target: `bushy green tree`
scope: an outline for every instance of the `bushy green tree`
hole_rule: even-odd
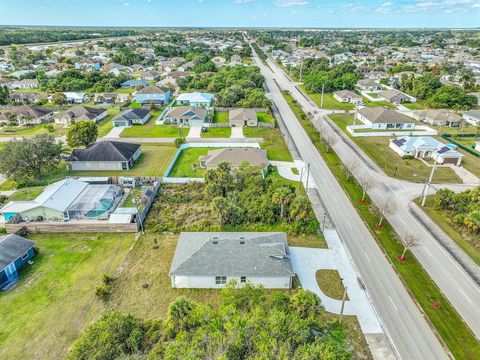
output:
[[[72,148],[83,146],[86,147],[92,144],[96,141],[98,134],[98,129],[94,121],[78,121],[71,125],[68,130],[66,136],[68,145]]]

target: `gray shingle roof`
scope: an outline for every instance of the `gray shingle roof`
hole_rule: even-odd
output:
[[[295,276],[289,256],[288,244],[285,233],[251,232],[244,233],[240,232],[210,232],[181,232],[170,271],[170,275],[179,276]]]
[[[134,109],[130,109],[126,110],[121,114],[114,119],[115,120],[139,120],[144,118],[148,115],[150,111],[147,109],[140,108],[136,108]]]
[[[84,149],[74,149],[71,156],[66,161],[127,161],[131,159],[140,146],[139,144],[111,141],[100,141]]]
[[[366,118],[373,123],[415,123],[415,120],[412,118],[394,110],[382,107],[378,107],[372,108],[364,107],[357,112],[362,115]]]
[[[24,254],[29,250],[35,246],[35,243],[22,237],[15,234],[8,234],[10,235],[0,236],[0,271],[4,270],[7,266],[16,260]]]

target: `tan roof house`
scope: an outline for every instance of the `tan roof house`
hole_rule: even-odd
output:
[[[268,165],[267,155],[265,150],[257,148],[227,148],[221,149],[210,150],[207,155],[199,157],[201,167],[208,169],[216,169],[220,163],[224,162],[229,163],[232,168],[239,168],[242,164],[247,163],[251,166],[266,168]]]
[[[256,112],[254,109],[244,108],[240,108],[238,109],[234,109],[229,111],[229,122],[230,126],[235,127],[251,126],[254,127],[258,125],[258,120]]]
[[[416,125],[414,119],[410,117],[391,109],[383,107],[369,108],[365,107],[357,111],[356,115],[357,119],[361,121],[366,125],[370,125],[371,129],[380,130],[414,130]]]
[[[442,109],[435,110],[431,110],[421,111],[417,113],[418,120],[431,125],[442,126],[447,125],[451,127],[458,127],[462,119],[461,116],[450,110]]]
[[[349,90],[339,90],[341,91],[337,91],[333,92],[333,97],[338,101],[344,103],[351,103],[356,104],[354,103],[359,103],[362,101],[362,97],[354,92]]]

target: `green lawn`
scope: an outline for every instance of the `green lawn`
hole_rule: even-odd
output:
[[[324,93],[323,107],[324,109],[335,110],[351,110],[355,109],[355,108],[354,104],[348,103],[342,103],[333,98],[333,94],[331,93]],[[303,87],[302,88],[311,98],[315,103],[316,105],[320,107],[322,102],[321,100],[322,96],[321,94],[308,93]]]
[[[378,93],[367,93],[370,97],[374,98],[378,98],[378,96],[379,98]]]
[[[413,159],[407,160],[403,159],[389,147],[389,140],[394,137],[354,137],[353,140],[388,176],[394,176],[399,179],[415,182],[422,182],[429,177],[432,168],[426,165],[418,159]],[[438,167],[435,172],[433,181],[436,183],[463,183],[460,179],[451,168]],[[352,124],[353,116],[341,114],[328,115],[345,133],[351,137],[346,130],[346,126]]]
[[[29,126],[11,127],[0,130],[0,136],[3,137],[15,137],[32,136],[48,132],[44,125],[42,124],[43,125]]]
[[[402,104],[402,105],[411,110],[423,110],[428,109],[428,107],[425,103],[416,101],[418,102],[413,103],[407,102]]]
[[[20,273],[20,283],[9,293],[0,293],[0,359],[64,359],[71,344],[89,323],[97,319],[106,307],[94,294],[95,288],[100,285],[103,274],[116,275],[116,271],[128,252],[134,241],[134,234],[44,234],[28,236],[36,242],[39,253],[33,259],[33,265],[26,265]]]
[[[115,93],[124,94],[130,94],[136,91],[136,89],[134,88],[119,88],[114,91]]]
[[[229,115],[229,113],[227,112],[221,112],[217,111],[215,112],[214,121],[212,122],[217,123],[228,123]]]
[[[121,111],[119,106],[114,107],[107,109],[108,115],[104,120],[97,124],[98,132],[98,136],[99,138],[105,136],[112,130],[113,126],[112,121],[115,117],[119,115]]]
[[[183,177],[202,178],[205,172],[205,169],[201,168],[198,160],[200,156],[207,155],[208,151],[214,148],[188,148],[183,150],[178,157],[168,176],[171,177]]]
[[[201,137],[204,138],[227,138],[231,136],[231,129],[230,127],[224,128],[209,128],[211,127],[207,128],[207,131],[201,133]]]
[[[261,147],[267,151],[267,156],[269,160],[284,161],[293,161],[290,153],[286,144],[284,137],[279,129],[264,128],[252,127],[245,127],[243,130],[245,137],[258,138],[263,138],[263,140],[260,144]]]
[[[478,134],[480,137],[480,127],[477,127],[473,125],[467,124],[466,124],[462,127],[438,127],[440,132],[444,134],[449,134],[453,135],[460,134]]]
[[[189,132],[189,128],[181,127],[174,125],[155,125],[155,118],[153,117],[144,125],[133,125],[132,127],[124,129],[119,137],[126,138],[171,138],[186,137]]]
[[[344,293],[345,289],[342,282],[339,272],[336,270],[327,269],[323,269],[316,272],[316,279],[319,286],[323,293],[333,299],[342,300]],[[348,294],[346,298],[348,301]]]
[[[453,240],[455,241],[476,264],[480,266],[480,249],[471,243],[473,242],[472,235],[467,234],[466,232],[462,232],[462,229],[454,224],[448,217],[449,216],[445,214],[440,210],[436,209],[434,200],[435,196],[429,196],[427,199],[426,205],[422,208],[427,215]],[[416,203],[419,204],[419,199],[416,199]]]
[[[392,104],[390,102],[384,101],[372,101],[366,98],[367,97],[362,97],[362,101],[366,107],[386,107],[392,109],[396,109],[396,107]]]
[[[275,120],[273,116],[269,113],[257,112],[257,117],[259,122],[263,122],[268,123],[275,124]]]
[[[43,192],[44,186],[36,186],[34,187],[27,187],[19,189],[13,194],[9,197],[9,200],[14,201],[32,200],[34,199]]]
[[[377,230],[378,217],[372,212],[371,202],[368,196],[365,203],[360,203],[363,191],[361,187],[354,181],[347,181],[341,161],[335,153],[331,151],[327,153],[318,133],[312,124],[308,120],[298,119],[326,162],[339,183],[350,198],[353,205],[373,234],[392,264],[396,269],[435,328],[456,359],[480,359],[480,345],[469,330],[455,310],[450,304],[429,276],[411,253],[407,251],[407,262],[399,262],[397,257],[402,254],[403,246],[396,239],[395,231],[388,222],[384,222],[384,226]],[[298,105],[291,103],[291,96],[284,96],[298,115],[302,112]],[[434,304],[440,304],[437,308]]]

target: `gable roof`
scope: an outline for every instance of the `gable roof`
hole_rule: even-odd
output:
[[[352,91],[348,90],[339,90],[332,93],[342,98],[348,97],[353,98],[361,98],[361,95],[359,95]]]
[[[186,93],[180,94],[177,98],[178,101],[200,102],[211,102],[213,99],[213,94],[207,93],[191,92],[193,93]]]
[[[174,118],[183,118],[194,119],[196,118],[205,120],[205,119],[207,115],[207,110],[203,108],[199,107],[185,106],[177,106],[179,107],[174,107],[169,110],[165,115]]]
[[[239,167],[242,163],[247,162],[252,166],[268,166],[268,161],[266,151],[262,149],[256,148],[227,148],[223,149],[217,149],[208,151],[208,156],[202,156],[201,158],[205,163],[206,166],[213,166],[217,165],[222,162],[226,162],[235,167]]]
[[[289,256],[288,244],[285,233],[237,232],[220,233],[192,232],[181,232],[170,270],[170,275],[177,276],[295,276]]]
[[[364,107],[357,112],[366,118],[373,123],[413,123],[416,121],[410,117],[391,109],[383,107],[378,107],[372,108]]]
[[[383,97],[388,100],[399,96],[400,97],[406,99],[408,99],[408,96],[396,90],[393,90],[389,89],[387,90],[386,90],[379,92],[379,96]]]
[[[257,115],[255,110],[254,109],[246,108],[240,108],[238,109],[234,109],[229,111],[229,120],[232,121],[240,120],[244,121],[253,120],[257,120]]]
[[[164,88],[161,88],[155,85],[149,85],[137,91],[136,94],[164,94],[168,92],[168,90]]]
[[[35,246],[35,242],[26,239],[22,237],[15,234],[10,234],[8,235],[0,236],[0,271],[4,270],[8,265],[15,261],[29,250]]]
[[[83,191],[89,184],[85,182],[73,179],[66,179],[52,184],[46,187],[42,193],[34,200],[36,204],[59,211],[65,211],[70,205]]]
[[[117,120],[133,120],[142,119],[150,113],[151,112],[147,109],[140,108],[136,108],[134,109],[130,109],[126,110],[114,119],[114,121]]]
[[[79,120],[87,119],[90,120],[94,119],[100,115],[106,112],[108,110],[101,108],[95,108],[83,106],[77,106],[72,108],[65,112],[65,114],[74,119]]]
[[[52,113],[52,110],[47,108],[39,107],[34,107],[26,105],[21,106],[13,108],[14,109],[10,110],[18,116],[20,115],[25,116],[30,116],[33,118],[39,118],[51,113]]]
[[[71,156],[66,161],[129,161],[141,146],[139,144],[111,141],[100,141],[84,149],[74,149]]]
[[[456,151],[454,145],[447,145],[430,136],[418,136],[414,137],[410,136],[405,136],[390,140],[392,142],[405,152],[412,152],[415,150],[430,151],[434,151],[439,154],[440,157],[453,157],[458,158],[463,156],[460,152]]]
[[[425,115],[426,118],[433,120],[447,120],[451,122],[457,122],[461,120],[461,117],[452,111],[451,110],[441,109],[438,109],[434,110],[425,110],[422,115]]]

